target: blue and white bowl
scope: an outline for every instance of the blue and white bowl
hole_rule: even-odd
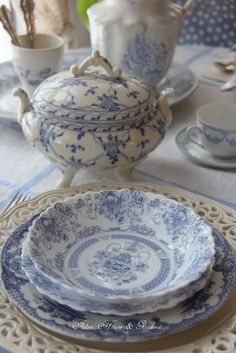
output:
[[[23,247],[23,267],[30,280],[42,293],[61,303],[82,311],[88,311],[106,314],[129,315],[138,313],[153,312],[160,309],[169,308],[189,297],[206,285],[213,263],[215,250],[211,227],[190,209],[183,205],[159,195],[138,191],[124,190],[109,190],[97,192],[89,192],[58,203],[41,214],[35,221],[30,229],[28,238]]]

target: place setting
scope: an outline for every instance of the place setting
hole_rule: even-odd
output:
[[[229,243],[221,232],[214,228],[190,208],[170,198],[180,199],[183,192],[178,194],[176,188],[160,187],[144,183],[128,184],[105,186],[95,184],[65,191],[51,192],[15,207],[22,210],[22,216],[18,221],[22,224],[12,231],[3,245],[1,253],[1,277],[11,302],[28,318],[39,327],[66,340],[71,338],[74,343],[94,346],[95,342],[110,350],[113,344],[129,343],[134,345],[138,342],[149,345],[154,339],[158,347],[158,338],[167,345],[169,336],[196,327],[218,312],[230,295],[235,282],[236,258]],[[195,196],[187,193],[185,197],[189,204],[196,202]],[[168,198],[159,194],[161,190],[168,194]],[[180,218],[180,222],[173,221]],[[120,204],[119,208],[113,206]]]
[[[34,352],[43,353],[152,352],[159,353],[217,353],[235,345],[236,301],[236,247],[235,243],[236,205],[232,200],[232,185],[225,182],[225,197],[221,195],[219,179],[221,170],[226,169],[233,174],[236,163],[236,107],[231,96],[224,101],[213,94],[210,86],[204,90],[198,73],[191,64],[208,57],[209,49],[187,44],[175,51],[185,18],[195,6],[194,0],[186,0],[182,6],[165,0],[123,0],[104,0],[96,2],[81,12],[81,2],[74,1],[70,10],[71,18],[62,16],[63,30],[39,32],[38,27],[38,2],[31,0],[20,0],[17,6],[13,0],[9,9],[4,5],[0,5],[0,21],[11,40],[12,61],[0,62],[0,114],[2,135],[0,186],[0,352],[2,347],[18,353]],[[75,33],[72,14],[77,11],[89,30],[90,44],[81,48],[68,48]],[[236,72],[234,62],[225,62],[231,76]],[[204,92],[210,92],[216,101],[208,102]],[[24,32],[18,28],[18,15],[23,20]],[[185,126],[178,120],[186,111]],[[57,6],[57,16],[65,10]],[[222,69],[222,61],[218,61],[218,69]],[[89,184],[91,176],[95,182]],[[50,12],[50,5],[44,15]]]

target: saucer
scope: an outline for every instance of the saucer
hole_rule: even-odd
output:
[[[11,95],[13,88],[20,85],[19,80],[14,70],[12,63],[9,61],[0,64],[0,119],[8,120],[8,121],[16,123],[17,122],[16,117],[17,111],[19,104],[19,100]],[[191,70],[184,66],[176,63],[173,63],[165,79],[159,84],[159,90],[163,90],[168,87],[172,87],[175,91],[175,96],[169,98],[169,104],[172,106],[182,101],[194,92],[198,84],[198,80]],[[66,70],[70,68],[71,65],[82,62],[90,53],[90,48],[81,48],[81,49],[66,51],[65,54],[62,66],[62,70]]]
[[[170,87],[174,89],[175,95],[169,98],[168,101],[170,106],[173,106],[179,103],[191,95],[197,89],[198,83],[198,79],[191,70],[187,67],[183,65],[174,62],[171,67],[167,74],[166,78],[163,79],[158,86],[158,88],[160,91]]]
[[[185,155],[193,161],[206,166],[218,168],[228,168],[226,169],[232,168],[236,168],[236,157],[232,158],[223,159],[212,156],[211,154],[196,144],[194,143],[187,137],[186,132],[187,126],[179,131],[176,137],[176,143],[180,149],[183,153]]]
[[[236,277],[236,260],[230,245],[224,237],[217,230],[213,229],[216,250],[215,263],[208,285],[191,298],[171,309],[163,310],[150,314],[145,314],[126,317],[112,316],[84,313],[74,310],[48,299],[37,291],[34,286],[30,283],[21,266],[21,261],[22,245],[28,234],[29,229],[35,219],[35,215],[31,220],[17,228],[8,238],[3,247],[1,255],[2,280],[11,302],[17,306],[21,312],[37,324],[44,328],[71,338],[91,341],[122,342],[127,342],[144,341],[176,333],[189,328],[205,320],[219,309],[227,299],[234,284]]]

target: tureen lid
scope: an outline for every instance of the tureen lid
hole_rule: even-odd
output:
[[[35,111],[45,116],[67,120],[74,122],[88,122],[92,123],[107,122],[120,122],[146,116],[154,113],[156,106],[154,94],[146,86],[135,79],[122,74],[121,70],[113,68],[109,62],[96,51],[91,56],[84,60],[81,65],[73,65],[69,71],[61,72],[50,77],[43,82],[37,89],[34,94],[32,103]],[[90,66],[101,66],[101,68],[95,68],[91,69]]]

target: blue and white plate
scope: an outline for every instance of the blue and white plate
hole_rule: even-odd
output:
[[[16,122],[16,116],[19,103],[18,99],[11,94],[13,88],[20,85],[19,80],[10,61],[0,64],[0,119]],[[170,106],[178,103],[194,92],[197,87],[198,83],[197,79],[193,72],[185,66],[174,63],[169,71],[165,80],[163,80],[159,87],[160,91],[168,87],[172,87],[175,91],[175,96],[169,98]],[[73,64],[82,62],[90,53],[90,48],[80,48],[82,49],[67,51],[65,54],[62,70],[67,69]]]
[[[185,156],[195,162],[199,164],[206,165],[204,166],[225,169],[235,169],[236,167],[236,157],[228,158],[218,158],[212,155],[201,147],[194,143],[190,140],[189,139],[186,133],[187,126],[186,128],[181,129],[176,136],[176,143]]]
[[[94,341],[121,342],[144,341],[179,332],[191,327],[201,322],[206,319],[214,313],[221,307],[228,297],[236,279],[236,261],[229,244],[223,236],[217,230],[213,230],[216,247],[216,260],[210,280],[207,286],[196,294],[191,298],[171,309],[158,311],[157,313],[147,314],[126,317],[108,316],[85,313],[73,310],[48,299],[37,291],[29,281],[21,267],[21,259],[22,245],[28,234],[28,230],[34,219],[33,218],[13,232],[4,244],[1,255],[2,279],[11,301],[28,317],[37,324],[56,333],[76,339]]]
[[[40,292],[43,285],[43,293],[54,299],[75,309],[106,314],[129,315],[154,311],[175,306],[179,302],[186,299],[205,286],[211,269],[215,251],[211,227],[191,209],[166,197],[147,192],[122,189],[85,193],[55,204],[42,213],[34,223],[30,230],[28,239],[23,248],[28,249],[29,255],[35,267],[37,284],[27,271],[32,267],[24,261],[23,267],[31,280]]]

